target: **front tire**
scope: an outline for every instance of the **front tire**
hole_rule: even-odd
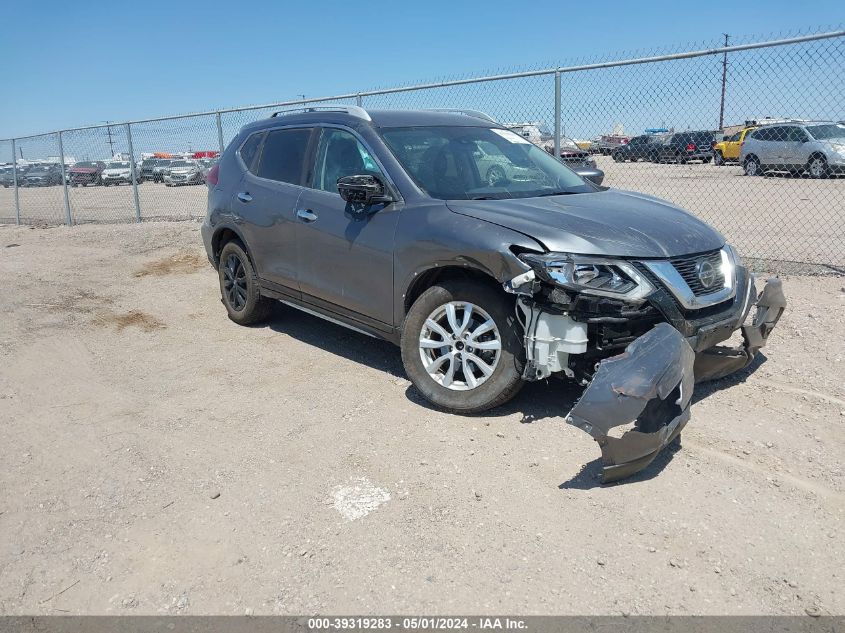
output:
[[[516,395],[523,383],[521,378],[524,361],[523,346],[511,299],[492,287],[470,281],[447,281],[426,290],[414,303],[405,319],[401,341],[402,360],[407,375],[416,388],[429,402],[446,411],[465,414],[481,412],[503,404]]]
[[[218,267],[219,280],[222,300],[230,319],[241,325],[248,325],[264,321],[269,315],[274,303],[271,299],[261,296],[257,276],[250,260],[241,244],[236,241],[229,241],[221,251]]]
[[[811,157],[807,165],[807,171],[811,179],[815,179],[826,178],[828,175],[828,165],[824,157],[819,155]]]

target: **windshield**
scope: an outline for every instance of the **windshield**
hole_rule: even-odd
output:
[[[92,168],[97,166],[96,163],[92,162],[77,162],[74,166],[74,167],[79,168]]]
[[[107,169],[125,169],[129,168],[129,163],[127,162],[112,162],[107,165]]]
[[[838,138],[845,138],[845,124],[840,123],[838,124],[829,124],[809,126],[806,127],[807,130],[814,139],[818,140],[822,140]]]
[[[408,173],[427,194],[437,199],[488,199],[521,198],[568,193],[581,193],[595,190],[590,185],[546,152],[512,131],[492,128],[448,126],[436,127],[390,128],[382,130],[383,139]]]

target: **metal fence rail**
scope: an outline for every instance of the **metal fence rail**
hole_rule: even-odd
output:
[[[747,122],[770,117],[769,126],[781,121],[842,121],[845,117],[845,29],[727,45],[603,60],[388,88],[103,125],[78,127],[39,135],[0,140],[0,163],[18,164],[18,169],[5,168],[0,193],[0,222],[26,224],[42,223],[137,222],[144,220],[200,218],[206,213],[204,187],[170,187],[141,168],[140,159],[156,151],[187,155],[195,151],[220,151],[244,124],[266,117],[280,108],[332,104],[360,105],[366,108],[470,108],[485,111],[504,124],[519,130],[557,155],[573,148],[571,138],[582,145],[616,131],[630,137],[665,128],[666,134],[649,133],[649,142],[672,140],[670,133],[701,129],[729,137]],[[638,191],[670,200],[716,226],[748,256],[762,259],[845,266],[845,178],[834,173],[840,151],[845,162],[845,140],[831,139],[818,151],[824,153],[824,178],[813,178],[812,155],[802,156],[800,147],[778,162],[762,177],[748,176],[740,163],[719,164],[722,155],[635,156],[635,163],[608,145],[595,157],[608,185]],[[122,155],[130,161],[131,174],[125,186],[75,186],[73,164],[83,161],[111,160]],[[37,161],[57,163],[57,175],[38,186],[22,172],[23,164]]]

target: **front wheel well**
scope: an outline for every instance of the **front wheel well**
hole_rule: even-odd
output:
[[[819,151],[813,151],[815,152],[811,153],[808,159],[808,162],[814,158],[820,158],[827,162],[827,158],[825,154],[823,152]]]
[[[431,287],[447,280],[476,280],[484,285],[493,286],[501,291],[501,285],[490,275],[480,270],[466,266],[459,266],[449,265],[430,268],[418,274],[407,289],[404,296],[404,314],[407,314],[413,304],[421,294]]]

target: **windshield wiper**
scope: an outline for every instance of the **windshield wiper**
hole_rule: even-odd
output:
[[[496,200],[501,199],[501,198],[494,196],[476,196],[471,198],[471,200]]]
[[[580,192],[568,191],[556,191],[554,192],[549,192],[537,194],[536,198],[537,197],[544,197],[562,195],[574,195]]]

